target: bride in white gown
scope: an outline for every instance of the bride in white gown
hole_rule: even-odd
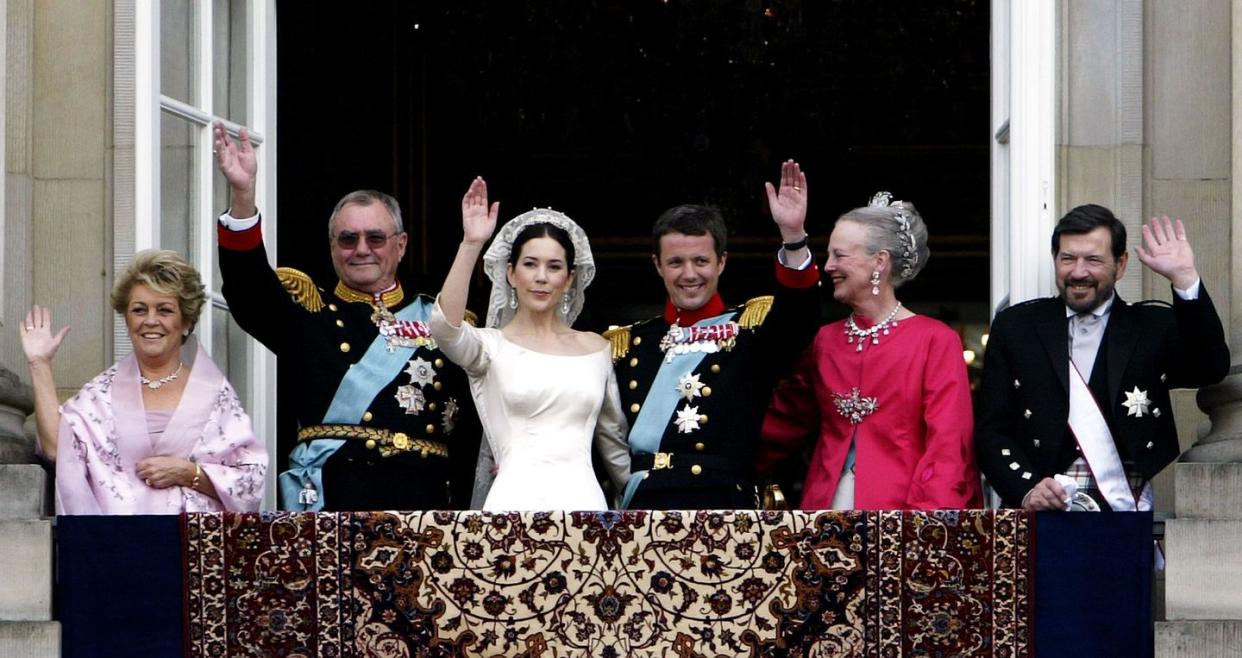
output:
[[[499,203],[488,205],[486,184],[481,177],[474,180],[462,201],[463,239],[435,307],[430,324],[431,333],[441,349],[467,372],[478,412],[497,471],[483,506],[483,510],[601,510],[609,508],[592,468],[593,442],[613,483],[619,491],[631,473],[626,429],[611,361],[611,345],[598,334],[574,330],[570,326],[582,308],[583,292],[594,274],[594,264],[584,231],[559,211],[539,209],[522,214],[504,225],[484,257],[484,268],[493,283],[486,328],[475,328],[463,321],[469,281],[483,247],[495,229]],[[478,470],[485,478],[489,470],[485,465]],[[480,463],[488,461],[485,449]]]

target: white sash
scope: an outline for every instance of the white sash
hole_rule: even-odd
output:
[[[1068,423],[1096,482],[1098,488],[1114,511],[1136,511],[1138,507],[1106,421],[1095,399],[1080,372],[1071,359],[1069,382],[1070,395]]]

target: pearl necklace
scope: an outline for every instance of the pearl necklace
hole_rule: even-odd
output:
[[[174,381],[178,378],[183,366],[183,362],[179,362],[177,369],[167,376],[157,379],[152,380],[140,374],[140,383],[147,386],[150,390],[155,390],[160,388],[164,385]]]
[[[867,329],[860,329],[856,323],[852,313],[846,322],[844,332],[847,337],[847,344],[853,344],[857,340],[856,352],[861,352],[867,339],[870,338],[872,345],[878,345],[881,334],[889,336],[890,328],[898,327],[898,322],[895,318],[902,306],[899,301],[892,311],[880,322]]]

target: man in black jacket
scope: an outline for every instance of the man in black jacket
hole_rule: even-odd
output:
[[[219,261],[224,283],[222,291],[238,324],[278,356],[282,375],[294,382],[299,430],[288,470],[280,474],[281,508],[288,510],[412,510],[461,508],[467,505],[481,433],[464,372],[440,353],[426,328],[432,299],[407,291],[395,274],[408,243],[398,204],[390,195],[370,190],[355,191],[340,199],[327,225],[331,257],[338,279],[334,286],[320,287],[306,274],[289,268],[271,269],[264,247],[255,196],[256,157],[244,128],[235,143],[218,122],[214,129],[217,166],[230,184],[231,204],[218,227]]]
[[[1180,454],[1169,389],[1199,387],[1221,381],[1231,362],[1220,319],[1199,277],[1182,222],[1155,218],[1143,228],[1143,245],[1136,253],[1143,264],[1172,283],[1174,304],[1151,301],[1128,305],[1113,290],[1127,266],[1125,226],[1107,209],[1095,204],[1073,208],[1057,223],[1051,239],[1059,297],[1028,301],[1001,312],[992,323],[977,411],[976,451],[982,471],[1007,506],[1036,510],[1075,509],[1151,509],[1150,479]]]

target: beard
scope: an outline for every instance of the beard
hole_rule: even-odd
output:
[[[1090,278],[1068,279],[1058,282],[1058,287],[1067,307],[1076,313],[1090,312],[1109,299],[1114,293],[1115,281],[1107,281]],[[1083,298],[1076,298],[1069,293],[1068,288],[1074,286],[1085,286],[1093,290]]]

